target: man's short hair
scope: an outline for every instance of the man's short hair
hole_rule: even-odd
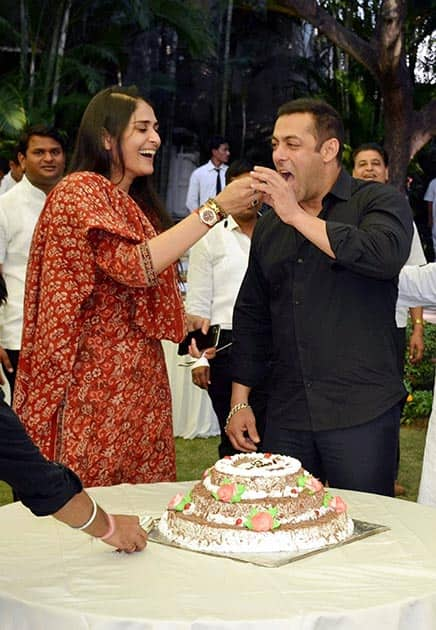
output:
[[[2,156],[0,158],[0,171],[4,174],[6,174],[9,170],[9,163],[8,159]]]
[[[19,165],[18,153],[20,152],[19,144],[17,142],[11,149],[9,159],[12,162],[17,165]]]
[[[253,169],[255,164],[252,160],[246,158],[242,158],[237,160],[232,161],[225,173],[225,178],[226,184],[230,183],[233,179],[241,175],[250,173]]]
[[[365,151],[371,150],[376,151],[380,155],[384,162],[385,167],[388,167],[388,155],[386,151],[382,146],[377,143],[373,142],[365,143],[360,145],[355,149],[353,150],[352,155],[353,166],[355,165],[355,161],[356,157],[360,152]]]
[[[277,117],[299,113],[307,113],[311,114],[315,122],[315,131],[317,143],[316,150],[320,150],[323,143],[330,138],[336,138],[339,142],[339,149],[336,161],[341,162],[345,137],[344,125],[341,117],[337,111],[330,105],[326,102],[320,99],[308,98],[300,98],[284,103],[278,110]]]
[[[209,152],[212,153],[212,150],[218,149],[222,144],[226,144],[228,143],[227,139],[222,136],[218,135],[213,135],[209,142]]]
[[[28,127],[24,130],[19,139],[17,147],[19,153],[25,155],[28,148],[29,141],[32,136],[39,136],[51,138],[60,144],[64,153],[66,150],[66,138],[56,127],[39,124]]]

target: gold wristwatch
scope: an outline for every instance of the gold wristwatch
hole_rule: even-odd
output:
[[[201,221],[210,228],[220,221],[226,218],[227,214],[221,206],[212,198],[210,198],[196,211]]]

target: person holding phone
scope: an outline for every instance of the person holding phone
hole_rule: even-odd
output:
[[[23,337],[13,405],[32,438],[46,457],[60,461],[77,472],[87,487],[128,483],[147,483],[176,480],[176,468],[170,391],[161,340],[181,341],[186,333],[185,314],[174,263],[198,240],[231,212],[238,212],[260,197],[246,181],[236,181],[172,228],[153,188],[152,179],[156,155],[160,146],[159,124],[152,106],[135,88],[114,86],[103,90],[94,96],[83,114],[68,175],[52,190],[40,215],[33,237],[26,280]]]
[[[219,456],[223,457],[238,452],[231,443],[224,430],[227,416],[230,410],[232,380],[230,367],[232,346],[232,320],[234,304],[247,267],[251,238],[258,219],[261,203],[248,204],[244,210],[229,217],[190,249],[187,282],[186,307],[190,329],[205,333],[209,332],[211,323],[220,326],[219,340],[216,349],[210,348],[206,353],[192,368],[192,380],[195,385],[208,391],[220,428],[220,443],[218,447]],[[247,177],[255,164],[249,160],[241,159],[231,163],[226,173],[226,185],[238,178]],[[262,416],[259,410],[258,417]]]

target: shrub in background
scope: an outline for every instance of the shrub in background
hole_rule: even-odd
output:
[[[403,424],[413,424],[414,420],[418,420],[429,417],[432,408],[433,388],[435,376],[436,346],[436,325],[427,323],[424,329],[424,338],[425,348],[423,360],[417,364],[411,364],[408,358],[408,352],[406,351],[404,376],[406,389],[408,390],[409,394],[408,398],[403,410],[402,419]],[[407,331],[409,339],[410,331],[410,324]]]

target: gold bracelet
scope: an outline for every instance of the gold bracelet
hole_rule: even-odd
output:
[[[209,206],[217,215],[218,216],[218,220],[221,220],[226,218],[228,213],[224,210],[222,206],[213,198],[209,198],[203,205],[205,206]]]
[[[418,318],[414,319],[416,320],[412,320],[413,326],[418,325],[420,325],[424,326],[424,321],[422,319]]]
[[[243,409],[249,408],[251,407],[248,402],[241,402],[236,404],[231,408],[231,409],[227,417],[226,422],[224,429],[225,432],[227,432],[228,426],[231,419],[237,412]]]

